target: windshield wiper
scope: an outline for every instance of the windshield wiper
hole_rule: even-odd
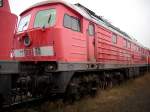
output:
[[[51,19],[51,15],[50,13],[48,20],[48,24],[49,23]]]
[[[51,18],[51,14],[50,14],[47,21],[49,25]],[[46,25],[44,24],[42,27],[42,29],[45,29]]]
[[[22,30],[23,32],[24,27],[27,26],[28,22],[27,22],[23,25]]]

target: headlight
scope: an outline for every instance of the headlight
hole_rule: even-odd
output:
[[[25,36],[24,39],[24,44],[26,47],[30,46],[31,42],[30,38],[28,37],[30,36]]]

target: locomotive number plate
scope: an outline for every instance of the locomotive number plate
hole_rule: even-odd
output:
[[[24,49],[24,52],[25,56],[33,56],[33,50],[31,49]]]

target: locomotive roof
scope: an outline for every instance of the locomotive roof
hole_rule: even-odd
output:
[[[129,40],[137,44],[138,46],[139,44],[142,48],[143,46],[134,39],[131,38],[128,34],[116,27],[110,23],[105,19],[100,16],[98,16],[92,11],[80,4],[71,4],[62,0],[45,0],[47,1],[40,2],[30,7],[24,11],[19,15],[21,15],[25,13],[33,8],[40,6],[41,6],[54,3],[59,3],[64,5],[74,10],[87,19],[92,21],[103,26],[104,27],[108,28],[109,29],[115,33],[119,34],[120,35],[128,40]]]

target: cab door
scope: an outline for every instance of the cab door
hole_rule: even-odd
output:
[[[95,54],[95,28],[93,23],[89,23],[87,31],[87,42],[88,40],[87,46],[88,60],[88,61],[95,62],[96,61]]]

